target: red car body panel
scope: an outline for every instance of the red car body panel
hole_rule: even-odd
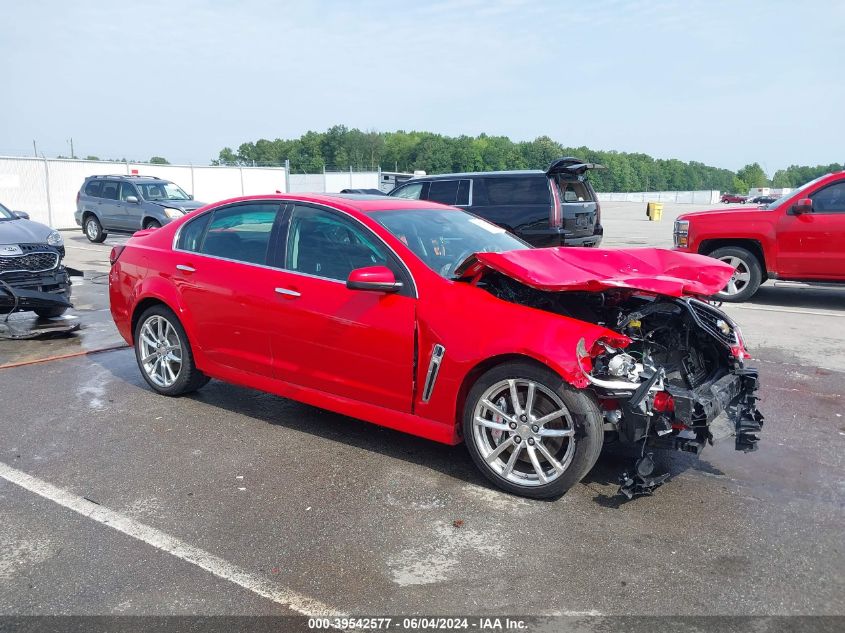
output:
[[[498,253],[480,253],[475,256],[477,263],[469,268],[465,274],[475,275],[478,267],[485,266],[540,290],[553,291],[598,291],[614,288],[626,288],[677,297],[692,295],[707,296],[714,294],[723,288],[733,273],[733,268],[721,262],[702,256],[681,255],[667,250],[649,248],[609,250],[593,249],[583,252],[579,249],[559,247]]]
[[[719,209],[682,214],[677,220],[689,222],[687,245],[674,250],[690,253],[708,253],[715,247],[751,242],[758,247],[763,259],[762,266],[769,277],[792,280],[845,281],[845,212],[817,210],[813,212],[794,215],[788,212],[801,198],[811,198],[821,190],[845,180],[845,172],[836,172],[819,179],[803,190],[796,191],[775,208],[747,208]]]
[[[502,300],[468,282],[444,279],[419,260],[408,247],[367,214],[375,210],[448,208],[429,202],[395,199],[367,200],[310,194],[257,196],[228,200],[193,212],[159,229],[135,234],[119,254],[110,272],[111,313],[124,340],[133,344],[133,321],[150,302],[163,302],[177,314],[187,334],[197,367],[209,376],[278,395],[444,443],[455,444],[461,441],[459,429],[464,399],[476,376],[499,361],[517,357],[534,359],[580,389],[588,386],[575,352],[581,338],[590,350],[600,338],[619,348],[629,344],[626,337],[603,327]],[[344,283],[253,264],[239,263],[172,248],[179,227],[198,215],[221,205],[247,200],[308,202],[343,212],[368,227],[395,252],[407,267],[415,286],[415,296],[348,289]],[[514,276],[530,277],[529,265],[543,261],[537,283],[558,289],[596,289],[622,286],[675,295],[685,291],[706,295],[713,284],[724,284],[724,265],[700,258],[646,249],[613,254],[595,249],[554,249],[481,256],[488,265],[511,266]],[[435,343],[447,348],[433,393],[426,403],[421,393]],[[277,288],[293,291],[299,295],[279,294]],[[658,274],[664,263],[671,275]]]

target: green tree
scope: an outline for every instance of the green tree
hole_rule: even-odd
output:
[[[152,164],[157,164],[166,165],[170,164],[168,160],[162,157],[158,156],[154,156],[150,158],[149,163]]]
[[[744,191],[737,191],[737,193],[747,193],[749,188],[768,187],[769,181],[761,166],[755,162],[744,167],[737,171],[737,177],[748,186]]]

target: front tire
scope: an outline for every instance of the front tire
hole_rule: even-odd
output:
[[[105,240],[107,235],[104,231],[102,226],[97,217],[93,215],[88,215],[84,221],[83,230],[87,238],[93,243],[101,243]]]
[[[189,341],[184,329],[173,311],[163,305],[155,305],[144,311],[138,320],[134,334],[136,360],[143,376],[149,385],[160,394],[170,396],[179,396],[195,391],[205,385],[210,380],[195,365]]]
[[[712,257],[732,266],[735,270],[727,286],[720,292],[713,296],[716,300],[727,302],[742,302],[748,300],[755,294],[762,282],[762,272],[760,263],[756,256],[745,248],[737,247],[723,247],[715,250],[708,255]]]
[[[534,498],[557,498],[578,482],[592,469],[600,454],[603,442],[603,419],[595,400],[586,392],[573,388],[549,369],[525,362],[508,362],[489,370],[479,378],[468,394],[463,417],[464,438],[471,457],[483,475],[499,487],[514,494]]]
[[[156,229],[161,228],[161,224],[157,220],[151,219],[144,223],[143,228],[146,230]]]

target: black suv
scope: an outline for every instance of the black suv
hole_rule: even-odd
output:
[[[568,157],[555,160],[545,171],[531,170],[444,174],[414,178],[393,189],[388,195],[396,197],[427,200],[459,207],[499,225],[536,247],[562,246],[599,246],[604,232],[600,221],[600,205],[594,190],[586,177],[587,170],[604,167],[575,158]]]

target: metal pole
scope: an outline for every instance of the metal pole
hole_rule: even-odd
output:
[[[191,162],[190,164],[191,178],[191,194],[196,198],[195,185],[194,168]]]
[[[241,194],[244,195],[244,189],[243,172],[243,168],[239,167],[240,176],[241,190]]]
[[[50,186],[49,167],[48,160],[42,155],[44,161],[45,171],[45,180],[47,205],[48,219],[48,226],[52,227],[52,209],[50,191]]]
[[[34,156],[36,157],[38,156],[36,142],[33,138],[33,142]]]
[[[285,159],[285,193],[290,193],[290,163],[289,159]]]

